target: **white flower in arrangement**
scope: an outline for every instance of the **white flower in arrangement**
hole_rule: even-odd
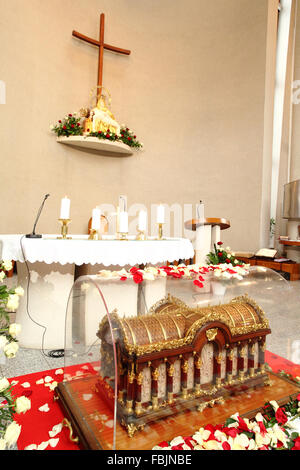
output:
[[[153,274],[155,276],[159,274],[159,272],[158,268],[150,266],[148,268],[147,266],[144,270],[144,272]]]
[[[0,438],[0,451],[3,450],[7,449],[6,448],[6,441],[2,438]]]
[[[15,357],[17,352],[19,348],[19,346],[17,342],[13,341],[11,342],[10,342],[4,346],[3,350],[5,354],[8,358],[13,358]]]
[[[1,271],[0,274],[0,282],[4,282],[3,281],[6,276],[4,271]]]
[[[15,288],[15,294],[19,296],[24,296],[24,290],[21,286],[17,286],[19,287]]]
[[[5,432],[4,437],[5,442],[8,447],[12,447],[17,441],[21,431],[21,426],[14,421],[11,423],[10,423]]]
[[[278,410],[279,406],[277,402],[273,400],[269,402],[270,404],[273,408],[275,412]]]
[[[9,327],[9,334],[14,338],[15,338],[20,334],[21,330],[21,325],[16,323],[12,323]]]
[[[16,398],[15,406],[16,412],[17,413],[19,414],[24,413],[30,409],[31,409],[31,402],[27,397],[23,396]]]
[[[0,335],[0,350],[4,348],[4,347],[8,342],[8,340],[5,335]]]
[[[1,378],[0,379],[0,392],[4,392],[8,387],[9,389],[10,384],[8,380],[4,377],[3,377]]]
[[[2,267],[4,270],[5,271],[10,271],[13,267],[12,262],[7,260],[6,260],[2,262]]]
[[[6,303],[6,308],[7,310],[12,312],[16,311],[19,305],[19,296],[16,294],[9,294],[7,304]]]
[[[151,273],[145,272],[143,274],[143,279],[145,280],[154,281],[155,279],[155,275]]]
[[[50,132],[51,130],[52,132],[55,127],[52,123],[50,126]]]

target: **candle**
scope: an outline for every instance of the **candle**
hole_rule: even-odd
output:
[[[165,211],[164,206],[160,204],[157,209],[157,223],[164,223],[165,221]]]
[[[119,215],[119,229],[120,233],[128,233],[128,213],[124,211],[121,211]]]
[[[139,218],[138,229],[141,231],[146,231],[147,225],[147,212],[143,210],[142,209],[139,213]]]
[[[61,201],[60,219],[70,219],[70,200],[66,195]]]
[[[94,230],[99,230],[101,225],[101,213],[100,209],[96,208],[92,210],[92,222],[91,229]]]

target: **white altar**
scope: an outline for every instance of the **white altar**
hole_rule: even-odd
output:
[[[181,259],[191,259],[194,255],[193,247],[189,239],[180,239],[168,238],[161,240],[151,238],[145,241],[137,241],[131,236],[128,241],[114,240],[112,236],[104,236],[102,240],[97,241],[89,240],[87,235],[72,235],[72,240],[58,240],[56,235],[45,235],[40,239],[28,239],[21,235],[0,235],[1,259],[6,260],[13,260],[17,262],[18,284],[24,288],[25,294],[20,300],[16,321],[21,324],[22,330],[19,338],[20,346],[29,348],[64,349],[65,331],[65,316],[68,297],[74,282],[76,272],[81,274],[78,267],[82,267],[82,274],[88,273],[93,274],[103,267],[116,266],[130,266],[146,264],[161,264]]]

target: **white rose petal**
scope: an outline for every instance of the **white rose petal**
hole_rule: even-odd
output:
[[[3,349],[4,347],[8,342],[8,341],[5,335],[0,335],[0,349]]]
[[[32,444],[24,448],[25,451],[26,449],[27,451],[32,450],[37,450],[37,444]]]
[[[13,266],[11,261],[6,261],[8,260],[2,262],[2,267],[4,270],[5,271],[9,271],[11,270]]]
[[[37,385],[42,384],[44,383],[44,379],[42,378],[36,381],[36,383]]]
[[[30,387],[30,383],[29,382],[25,382],[20,385],[24,388],[29,388]]]
[[[59,441],[59,438],[55,439],[51,439],[50,438],[49,443],[52,448],[55,448],[57,445]]]
[[[59,375],[64,373],[63,369],[58,369],[55,371],[55,375]]]
[[[3,281],[6,276],[6,275],[4,271],[1,271],[0,274],[0,282],[4,282]]]
[[[50,437],[52,438],[56,436],[56,435],[62,431],[62,423],[60,423],[58,424],[54,426],[53,426],[52,430],[48,432]]]
[[[48,403],[45,404],[38,408],[40,410],[38,411],[44,412],[48,412],[50,409]]]
[[[46,376],[44,379],[45,383],[48,383],[54,380],[53,379],[51,376]]]
[[[37,450],[44,450],[48,447],[49,443],[49,441],[46,441],[42,442],[42,443],[38,445]]]

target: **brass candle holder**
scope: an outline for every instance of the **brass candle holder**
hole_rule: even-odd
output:
[[[163,238],[163,223],[158,223],[158,240],[162,240]]]
[[[123,241],[128,241],[128,233],[122,232],[118,232],[117,235],[117,239]]]
[[[137,233],[136,240],[142,241],[145,241],[147,239],[146,234],[144,230],[137,229],[138,235]]]
[[[68,226],[71,221],[71,219],[60,219],[62,218],[58,219],[61,224],[61,236],[57,237],[57,239],[72,239],[72,237],[68,237]]]
[[[102,237],[98,230],[94,229],[91,229],[90,232],[89,238],[87,239],[92,240],[93,240],[97,241],[102,239]]]

